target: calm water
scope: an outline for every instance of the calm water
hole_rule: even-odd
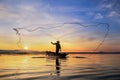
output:
[[[101,54],[103,55],[97,54],[93,54],[90,56],[89,56],[90,54],[69,54],[68,58],[64,59],[52,58],[43,56],[45,55],[4,55],[0,56],[0,80],[120,80],[120,54]],[[81,56],[88,57],[86,58],[78,58]],[[31,58],[33,57],[37,57],[35,56],[39,56],[39,58]]]

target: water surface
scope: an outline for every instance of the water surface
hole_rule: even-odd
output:
[[[0,58],[0,80],[120,80],[120,54],[95,54],[89,55],[91,54],[69,54],[68,58],[58,59],[60,58],[47,57],[44,55],[1,55]],[[33,57],[40,57],[38,58],[31,58]],[[85,58],[80,58],[82,57],[87,57]]]

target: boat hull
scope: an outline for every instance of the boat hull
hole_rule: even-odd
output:
[[[66,58],[68,54],[66,53],[59,53],[57,56],[55,52],[46,52],[46,55],[49,56],[53,56],[62,58]]]

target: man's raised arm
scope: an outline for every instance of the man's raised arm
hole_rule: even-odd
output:
[[[56,43],[51,42],[51,44],[55,45]]]

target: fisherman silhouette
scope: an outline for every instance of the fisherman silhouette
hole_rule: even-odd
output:
[[[51,44],[56,45],[56,55],[58,56],[59,55],[59,51],[61,51],[61,48],[60,41],[58,41],[55,43],[51,42]]]

